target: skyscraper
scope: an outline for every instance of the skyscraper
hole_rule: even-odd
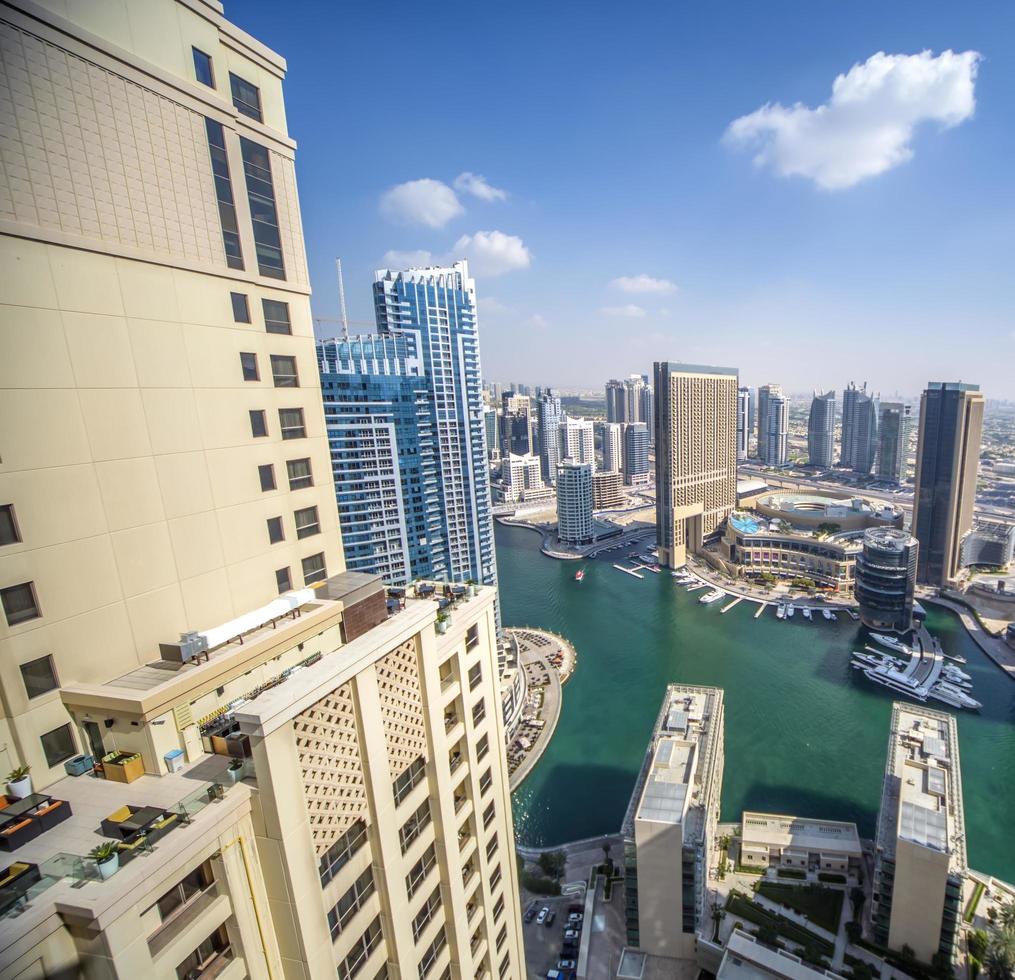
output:
[[[750,416],[750,388],[741,386],[738,390],[737,403],[737,460],[744,460],[748,459],[750,436],[749,420]]]
[[[535,452],[534,432],[535,428],[530,396],[513,391],[503,393],[501,422],[502,432],[501,455],[505,456],[509,454],[523,455]]]
[[[657,536],[660,563],[672,568],[682,567],[686,562],[687,551],[696,552],[706,538],[714,533],[736,505],[736,419],[738,376],[736,369],[663,362],[654,364],[654,386],[656,397],[656,460]]]
[[[654,442],[654,391],[650,384],[644,383],[639,394],[639,421],[645,424],[649,439],[650,444]]]
[[[780,392],[773,391],[771,385],[766,401],[764,446],[759,448],[759,455],[764,462],[771,466],[785,466],[788,458],[788,399]]]
[[[608,381],[605,386],[606,414],[607,422],[616,423],[622,423],[626,421],[626,396],[624,382],[614,379]]]
[[[488,460],[493,461],[498,460],[500,456],[500,432],[499,415],[495,407],[487,405],[484,409],[484,428]]]
[[[28,907],[0,921],[0,975],[147,977],[420,976],[524,976],[511,814],[496,664],[495,592],[482,588],[439,623],[433,601],[410,598],[390,615],[380,579],[344,569],[315,351],[291,138],[286,134],[282,58],[224,18],[219,4],[150,0],[121,9],[109,4],[6,4],[0,24],[0,57],[18,92],[7,104],[0,199],[11,204],[0,239],[6,271],[0,298],[4,365],[16,368],[16,384],[2,381],[0,587],[4,749],[9,765],[31,764],[36,789],[48,789],[54,804],[23,823],[35,833],[3,837],[10,864],[36,873]],[[109,845],[119,866],[96,873],[87,853],[96,842]],[[94,759],[106,779],[73,779],[63,766],[83,773]],[[371,368],[392,359],[385,339]]]
[[[560,398],[550,388],[540,393],[537,403],[538,416],[537,421],[539,437],[538,448],[544,482],[553,483],[556,477],[556,468],[559,461],[559,426],[562,414]]]
[[[774,397],[782,397],[783,392],[780,385],[771,383],[758,387],[757,416],[757,456],[763,463],[772,463],[767,457],[769,446],[769,429],[768,414],[770,400]]]
[[[569,459],[579,463],[589,463],[595,469],[594,427],[591,420],[564,415],[558,427],[560,442],[560,460]]]
[[[859,390],[853,382],[843,392],[842,427],[840,465],[851,468],[858,473],[869,474],[873,468],[878,444],[879,398],[872,394],[868,394],[866,382]]]
[[[650,482],[651,478],[649,463],[649,436],[646,424],[642,422],[625,425],[623,438],[624,442],[623,464],[624,482],[628,485],[635,485]]]
[[[826,469],[834,466],[834,436],[836,403],[834,390],[822,394],[815,392],[812,399],[808,421],[808,465]]]
[[[587,544],[593,541],[594,528],[593,519],[593,468],[591,464],[566,458],[558,465],[557,488],[558,539],[563,544],[575,546]]]
[[[892,402],[883,402],[881,406],[879,424],[878,448],[875,469],[877,479],[898,484],[904,482],[907,476],[907,458],[911,421],[911,407],[907,404]]]
[[[902,528],[877,527],[867,529],[864,534],[862,551],[856,558],[854,590],[862,623],[871,630],[905,633],[911,629],[916,578],[917,558],[919,547],[918,541]]]
[[[960,564],[962,538],[971,529],[983,425],[984,401],[978,385],[952,382],[931,382],[921,396],[912,529],[920,544],[917,578],[920,583],[937,586],[945,585],[958,574]]]
[[[422,371],[426,378],[433,419],[432,438],[438,466],[437,475],[448,554],[448,578],[453,581],[475,580],[487,584],[496,584],[495,548],[483,425],[480,356],[475,287],[464,259],[451,266],[411,269],[399,272],[383,269],[375,275],[374,294],[378,332],[383,335],[414,336]]]
[[[602,423],[600,428],[603,460],[602,470],[606,472],[612,471],[621,472],[623,464],[623,426],[618,423]]]

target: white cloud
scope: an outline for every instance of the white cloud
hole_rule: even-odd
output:
[[[464,213],[464,209],[453,190],[443,182],[428,178],[424,178],[396,185],[383,193],[380,202],[381,211],[388,218],[400,223],[425,225],[434,228],[443,227],[452,219]]]
[[[470,272],[480,277],[494,277],[517,269],[529,267],[533,256],[519,237],[506,234],[496,231],[478,231],[473,235],[463,235],[455,244],[448,259],[465,258],[470,261]]]
[[[530,316],[526,322],[530,326],[537,329],[544,329],[549,325],[547,319],[541,314],[535,313]]]
[[[496,315],[504,314],[508,313],[510,308],[505,304],[495,297],[489,296],[480,298],[480,306],[482,313]]]
[[[435,264],[432,253],[427,250],[421,249],[417,250],[388,250],[383,257],[383,268],[402,269],[424,267]]]
[[[454,188],[461,193],[471,195],[483,201],[502,201],[507,199],[507,192],[502,189],[494,187],[488,183],[485,177],[467,171],[460,174],[454,181]]]
[[[916,126],[922,122],[938,122],[945,128],[957,125],[972,116],[975,107],[974,88],[980,56],[975,50],[958,53],[948,50],[935,57],[929,50],[916,55],[889,55],[880,51],[834,80],[829,101],[813,109],[797,102],[791,107],[770,103],[730,123],[723,140],[729,144],[757,147],[754,164],[772,169],[779,176],[803,175],[826,189],[843,189],[908,161],[913,155],[911,142]]]
[[[634,304],[628,304],[622,306],[604,307],[600,310],[602,314],[609,317],[636,318],[643,318],[647,315],[647,311],[643,308]]]
[[[666,279],[654,278],[645,274],[641,274],[634,276],[624,276],[611,280],[610,286],[626,293],[639,294],[650,294],[663,295],[675,292],[678,288],[676,284]]]

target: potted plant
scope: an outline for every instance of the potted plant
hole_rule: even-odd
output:
[[[30,773],[31,765],[23,765],[17,767],[10,772],[7,777],[7,786],[8,794],[16,799],[23,799],[32,794],[33,789]]]
[[[235,783],[243,779],[243,775],[244,761],[239,758],[233,758],[230,762],[227,769],[227,775],[231,782]]]
[[[467,582],[467,595],[470,597],[474,597],[476,594],[477,584],[475,580],[470,578]]]
[[[436,620],[436,629],[438,634],[444,634],[447,632],[449,619],[448,614],[443,611],[439,611]]]
[[[119,864],[118,847],[117,843],[112,841],[105,841],[91,850],[90,856],[96,863],[101,877],[104,881],[112,876],[118,869]]]

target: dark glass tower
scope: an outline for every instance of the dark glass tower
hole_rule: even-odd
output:
[[[856,558],[854,594],[858,602],[861,621],[869,628],[883,631],[906,632],[911,629],[919,544],[916,539],[902,529],[886,527],[868,529],[864,534],[862,551]]]

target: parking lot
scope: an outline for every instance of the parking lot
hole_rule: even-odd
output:
[[[555,914],[551,925],[541,924],[534,918],[528,923],[523,922],[523,928],[526,964],[529,980],[545,980],[548,971],[557,967],[559,961],[563,958],[577,959],[578,941],[574,944],[575,952],[566,957],[562,957],[563,932],[566,927],[570,907],[580,912],[581,908],[575,903],[573,898],[561,897],[547,897],[535,899],[537,912],[546,906]]]

